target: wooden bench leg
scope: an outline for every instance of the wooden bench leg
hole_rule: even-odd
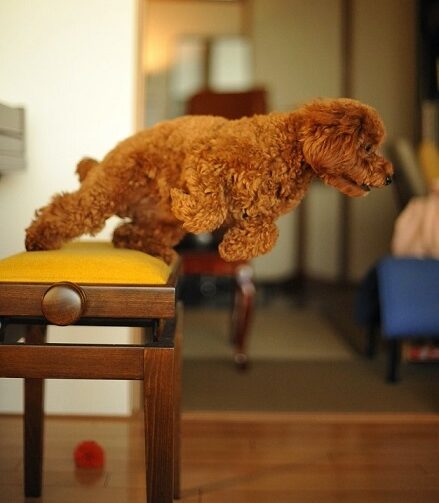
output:
[[[180,478],[181,468],[181,385],[182,387],[181,380],[181,355],[182,333],[182,306],[178,305],[178,312],[179,314],[176,328],[175,339],[174,362],[174,483],[173,481],[174,488],[173,493],[174,499],[180,499],[181,495],[181,482]]]
[[[147,503],[169,503],[173,502],[174,448],[173,438],[174,434],[174,348],[145,348],[144,353],[144,412],[145,432]]]
[[[43,449],[44,419],[43,415],[44,383],[44,379],[25,379],[24,388],[25,401],[24,414],[24,471],[25,493],[25,497],[40,497],[42,490],[43,458]]]
[[[44,380],[39,378],[26,378],[24,381],[24,475],[25,497],[40,497],[42,492],[43,464],[44,411],[43,405],[44,399]],[[45,340],[46,327],[42,326],[32,326],[28,328],[26,336],[26,343],[31,344],[42,344]]]

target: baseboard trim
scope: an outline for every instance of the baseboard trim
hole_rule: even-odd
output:
[[[439,414],[423,413],[383,413],[379,412],[375,413],[354,413],[300,412],[250,412],[228,411],[189,411],[183,413],[182,417],[184,422],[188,423],[205,422],[238,423],[246,422],[257,423],[280,423],[333,424],[359,424],[363,423],[372,424],[439,424]]]

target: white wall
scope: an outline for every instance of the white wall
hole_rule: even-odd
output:
[[[35,209],[46,203],[54,192],[73,190],[77,185],[74,173],[75,163],[85,155],[101,157],[117,142],[133,132],[137,116],[136,109],[138,4],[137,0],[40,0],[36,3],[25,0],[1,0],[0,5],[0,58],[1,64],[0,101],[13,105],[25,106],[27,115],[27,169],[21,173],[5,175],[0,180],[0,257],[23,250],[24,230],[31,220]],[[48,386],[47,407],[49,412],[105,414],[128,414],[130,406],[130,388],[127,382],[70,382],[51,381]],[[21,407],[21,383],[15,380],[0,380],[0,411],[18,411]],[[83,328],[80,333],[88,340],[102,340],[95,330]],[[126,341],[129,337],[128,329],[114,329],[113,336]],[[62,333],[60,328],[53,328],[50,333],[55,338]]]
[[[414,142],[416,118],[416,73],[415,0],[388,0],[381,2],[371,2],[367,0],[353,0],[353,93],[355,97],[374,106],[380,111],[387,129],[387,137],[389,142],[402,136]],[[351,201],[352,215],[350,250],[351,261],[349,275],[353,279],[359,279],[376,260],[388,251],[396,212],[393,195],[390,186],[387,190],[375,191],[366,198]]]
[[[250,29],[254,45],[256,82],[269,87],[272,110],[289,110],[306,100],[320,96],[336,97],[342,94],[341,0],[249,0]],[[387,0],[380,2],[365,0],[352,0],[353,17],[352,74],[353,97],[375,106],[384,119],[390,141],[402,135],[413,140],[415,124],[415,0]],[[350,200],[351,217],[348,278],[352,280],[359,280],[371,265],[388,250],[396,212],[391,187],[371,193],[367,198]],[[307,275],[321,279],[333,280],[337,278],[341,228],[339,220],[341,196],[332,189],[316,183],[306,196],[307,216],[306,258],[305,263]],[[296,216],[294,212],[284,218],[281,224],[281,237],[273,252],[254,261],[258,279],[275,279],[295,271],[296,247]]]
[[[268,88],[272,109],[278,111],[288,111],[305,101],[321,96],[339,96],[341,84],[341,42],[340,23],[341,17],[340,0],[253,0],[252,4],[250,24],[255,58],[255,80]]]
[[[255,75],[256,83],[267,87],[270,99],[270,109],[278,111],[290,111],[302,103],[320,96],[339,97],[341,90],[341,0],[252,0],[248,22],[254,47]],[[332,194],[327,187],[314,185],[306,197],[307,212],[306,269],[308,275],[323,278],[333,278],[336,271],[338,242],[337,223],[339,199],[337,193]],[[283,217],[280,223],[280,237],[272,252],[254,260],[256,275],[259,280],[278,280],[295,272],[297,252],[297,211]]]

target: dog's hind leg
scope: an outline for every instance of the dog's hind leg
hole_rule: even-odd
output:
[[[169,264],[176,258],[177,254],[172,248],[179,243],[186,233],[179,222],[175,223],[158,219],[151,216],[148,221],[142,222],[127,222],[120,225],[116,228],[113,234],[113,242],[116,247],[121,248],[126,248],[139,250],[160,258]]]
[[[94,235],[102,229],[107,219],[115,213],[115,204],[110,187],[100,184],[87,184],[88,177],[77,192],[56,195],[49,204],[36,212],[36,218],[26,230],[26,237],[25,244],[28,251],[36,250],[55,249],[61,247],[63,243],[83,234],[89,234]]]
[[[278,235],[278,229],[276,225],[273,221],[256,217],[239,221],[229,228],[219,246],[219,253],[224,260],[229,261],[248,260],[257,256],[261,255],[270,251],[276,242]]]

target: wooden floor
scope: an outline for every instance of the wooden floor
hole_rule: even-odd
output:
[[[315,415],[307,414],[263,415],[215,413],[187,413],[183,421],[182,468],[182,502],[187,503],[400,503],[439,503],[439,416],[365,415]],[[45,490],[41,503],[135,503],[145,501],[142,423],[140,418],[129,420],[48,418],[46,424]],[[7,503],[23,502],[22,489],[22,424],[20,418],[0,416],[0,501]],[[73,449],[78,442],[89,439],[98,441],[106,450],[106,463],[104,472],[75,471],[72,458]]]

